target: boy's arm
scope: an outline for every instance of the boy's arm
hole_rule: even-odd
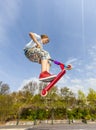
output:
[[[37,40],[34,34],[35,33],[30,32],[29,35],[31,38],[37,45],[36,47],[39,48],[41,48],[41,46],[39,42]]]

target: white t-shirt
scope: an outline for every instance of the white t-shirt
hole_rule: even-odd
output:
[[[26,44],[24,49],[28,49],[36,46],[37,45],[32,39],[30,42]],[[37,40],[41,45],[42,48],[42,45],[41,36],[36,34],[35,32],[34,34]]]

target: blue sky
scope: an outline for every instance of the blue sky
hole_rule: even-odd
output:
[[[30,80],[37,80],[41,69],[39,64],[33,63],[31,62],[24,56],[23,49],[26,43],[30,41],[28,33],[31,31],[40,34],[46,33],[50,38],[50,43],[45,46],[44,45],[44,49],[48,51],[53,59],[60,61],[64,63],[71,63],[73,66],[73,70],[67,72],[65,76],[59,81],[57,85],[62,87],[67,86],[75,92],[79,89],[87,93],[89,88],[92,88],[96,90],[96,32],[96,0],[9,0],[0,0],[0,81],[9,84],[11,91],[15,91],[20,89],[24,84]],[[59,70],[59,67],[53,64],[50,72],[58,74]]]

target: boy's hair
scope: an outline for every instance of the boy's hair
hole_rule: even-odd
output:
[[[48,36],[46,34],[42,34],[41,37],[41,39],[46,38],[48,38],[48,43],[50,41]]]
[[[49,40],[49,38],[46,34],[42,34],[41,36],[42,40],[44,38],[48,38]]]

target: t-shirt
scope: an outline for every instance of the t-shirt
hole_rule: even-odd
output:
[[[30,42],[26,44],[24,49],[28,49],[36,46],[37,45],[32,39]],[[36,34],[35,32],[34,34],[37,40],[41,45],[42,48],[42,43],[41,36]]]

